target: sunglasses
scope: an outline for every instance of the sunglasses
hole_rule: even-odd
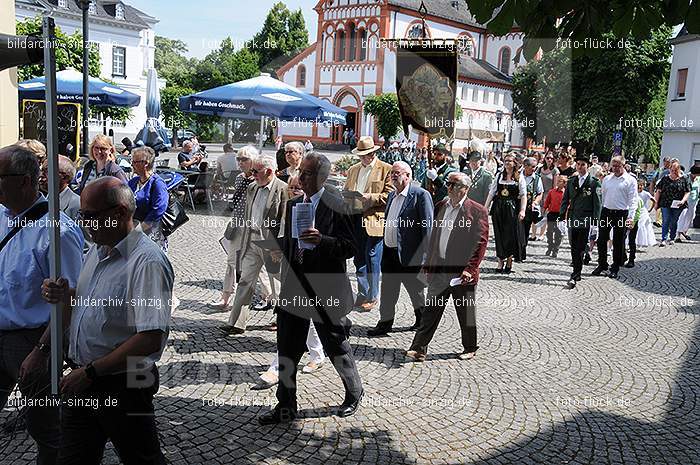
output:
[[[447,181],[445,184],[448,188],[453,187],[458,187],[456,188],[464,187],[461,184],[453,181]]]
[[[236,160],[239,162],[243,162],[251,160],[249,159],[251,158],[240,157],[236,157]]]

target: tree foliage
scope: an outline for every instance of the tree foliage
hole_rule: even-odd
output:
[[[513,78],[514,115],[519,122],[532,121],[535,127],[523,126],[524,135],[541,142],[545,136],[548,143],[575,141],[579,145],[599,153],[610,153],[612,149],[612,133],[622,121],[624,134],[623,149],[630,158],[653,160],[658,156],[662,131],[655,123],[663,120],[670,65],[669,61],[671,50],[668,42],[671,32],[670,27],[660,27],[647,38],[627,40],[624,47],[604,49],[593,55],[572,56],[569,50],[561,48],[545,53],[541,60],[532,61],[517,70]],[[644,126],[625,124],[631,121],[644,121]]]
[[[402,126],[401,118],[398,103],[397,95],[394,93],[387,93],[379,95],[375,95],[367,97],[364,104],[364,108],[367,113],[374,116],[379,134],[384,138],[385,143],[388,143],[390,139],[398,133]]]
[[[470,12],[474,15],[477,22],[487,25],[489,31],[497,35],[505,35],[515,25],[525,33],[523,52],[528,59],[532,58],[541,47],[546,52],[552,50],[556,44],[555,38],[583,41],[587,38],[599,38],[609,33],[619,38],[632,36],[639,39],[646,37],[649,31],[665,26],[671,27],[680,24],[685,24],[690,33],[700,33],[700,0],[556,0],[465,0]],[[594,49],[583,47],[574,49],[574,55],[592,53]]]
[[[261,70],[265,72],[272,72],[302,50],[308,46],[309,36],[301,9],[291,12],[283,2],[278,2],[273,5],[266,18],[261,31],[256,34],[248,46],[250,50],[258,55]]]

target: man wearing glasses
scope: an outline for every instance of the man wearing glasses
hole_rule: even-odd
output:
[[[136,207],[132,190],[114,177],[103,177],[88,184],[81,195],[81,216],[86,221],[95,245],[88,252],[80,276],[74,289],[63,279],[43,281],[42,294],[49,303],[61,303],[68,316],[64,321],[70,323],[68,360],[73,370],[60,381],[61,396],[66,400],[61,413],[61,445],[58,457],[58,463],[100,464],[107,440],[111,440],[123,463],[155,464],[163,463],[154,413],[153,398],[159,387],[159,376],[156,364],[163,352],[169,332],[174,273],[167,257],[159,246],[134,226],[133,217]]]
[[[436,205],[435,226],[431,234],[427,257],[424,268],[428,283],[428,294],[425,305],[421,312],[421,321],[410,348],[405,355],[412,361],[421,362],[426,359],[428,345],[431,341],[438,327],[450,297],[452,297],[460,328],[463,353],[458,357],[462,360],[469,360],[474,357],[477,349],[476,308],[475,299],[480,264],[484,257],[488,241],[488,214],[485,207],[468,198],[468,192],[472,181],[465,173],[453,172],[447,178],[448,197]]]
[[[38,192],[39,161],[31,150],[15,145],[0,149],[0,258],[0,367],[0,410],[4,407],[16,383],[25,399],[43,399],[50,396],[50,376],[48,370],[48,361],[50,354],[50,333],[48,327],[52,307],[41,298],[40,290],[43,280],[49,278],[49,237],[46,198]],[[59,446],[59,413],[56,407],[28,406],[26,418],[28,432],[37,443],[37,464],[54,464]],[[61,211],[60,221],[61,270],[71,286],[76,286],[82,263],[83,235],[78,226]]]

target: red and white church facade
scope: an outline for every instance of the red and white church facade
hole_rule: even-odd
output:
[[[317,41],[276,71],[279,79],[304,91],[324,99],[348,111],[347,127],[352,127],[357,135],[372,135],[380,143],[373,118],[363,111],[363,103],[368,96],[395,92],[396,54],[391,45],[379,39],[421,38],[423,34],[419,0],[320,0],[314,9],[318,15]],[[472,46],[459,57],[457,99],[463,110],[462,118],[455,123],[456,130],[454,151],[465,145],[471,137],[503,143],[514,148],[523,147],[523,137],[518,125],[512,120],[511,75],[519,63],[513,63],[522,44],[523,34],[516,28],[500,38],[488,33],[485,27],[475,22],[463,0],[424,0],[429,14],[425,15],[426,36],[435,39],[467,39]],[[301,139],[330,144],[341,143],[343,128],[315,125],[290,124],[280,126],[279,133],[286,139]],[[419,140],[418,134],[412,134],[411,138]]]

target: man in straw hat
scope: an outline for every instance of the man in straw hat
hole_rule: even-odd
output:
[[[346,197],[355,198],[353,212],[356,218],[357,236],[357,253],[354,258],[354,263],[356,268],[358,287],[358,294],[355,305],[364,311],[369,311],[377,305],[377,299],[379,291],[379,278],[382,254],[382,240],[384,233],[384,211],[389,193],[393,188],[390,177],[391,165],[381,161],[376,156],[376,151],[380,149],[371,136],[362,136],[352,153],[360,157],[360,162],[350,167],[344,189],[347,193]]]

